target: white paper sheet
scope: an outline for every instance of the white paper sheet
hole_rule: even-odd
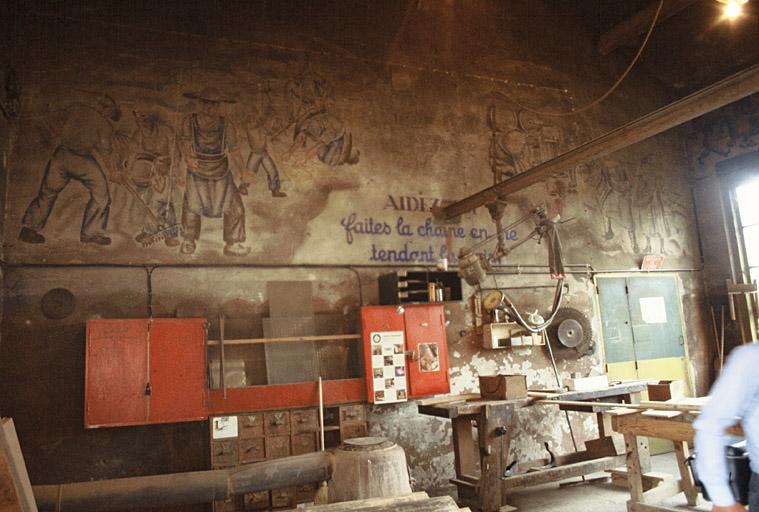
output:
[[[665,302],[663,297],[643,297],[639,299],[642,318],[645,323],[650,324],[662,324],[667,323],[667,319]]]

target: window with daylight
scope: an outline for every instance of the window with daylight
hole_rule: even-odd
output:
[[[759,178],[755,178],[736,187],[734,196],[738,215],[736,220],[743,243],[745,268],[749,274],[751,281],[759,281]]]

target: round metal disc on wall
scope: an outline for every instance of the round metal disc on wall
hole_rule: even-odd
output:
[[[590,321],[585,314],[573,308],[561,308],[556,315],[552,323],[547,330],[553,347],[556,351],[556,356],[563,359],[579,358],[593,353],[595,346],[593,341]]]
[[[575,348],[581,344],[583,340],[584,332],[582,325],[575,319],[569,318],[560,323],[557,330],[557,337],[559,342],[566,347],[571,348]]]
[[[43,314],[47,319],[60,320],[66,318],[73,312],[76,304],[76,300],[72,292],[64,288],[54,288],[45,293],[41,299],[40,306]]]

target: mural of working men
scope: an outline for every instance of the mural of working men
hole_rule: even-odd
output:
[[[80,242],[108,246],[112,241],[106,234],[111,197],[105,172],[116,177],[117,169],[114,148],[114,129],[112,123],[120,120],[121,112],[116,102],[107,93],[98,96],[93,105],[77,103],[65,110],[56,148],[47,163],[37,196],[30,203],[22,220],[22,228],[18,237],[23,242],[37,244],[45,242],[45,237],[40,233],[46,225],[58,196],[72,180],[80,182],[89,192],[89,201],[85,204],[80,233]]]
[[[321,75],[307,70],[299,75],[296,79],[288,81],[285,86],[285,96],[289,106],[289,119],[294,124],[292,145],[284,158],[289,158],[297,151],[302,151],[302,156],[298,163],[303,164],[315,156],[328,166],[351,165],[358,163],[360,152],[353,147],[352,134],[346,128],[342,120],[327,111],[327,100],[332,91],[328,83]]]
[[[637,241],[635,220],[632,207],[634,190],[632,180],[625,166],[613,159],[605,162],[601,167],[600,180],[598,184],[599,198],[599,204],[602,215],[605,230],[604,237],[607,241],[615,238],[614,224],[627,231],[633,252],[639,253],[640,249]]]
[[[229,256],[245,256],[251,249],[243,244],[246,238],[245,227],[245,212],[241,197],[247,193],[242,176],[244,164],[239,153],[238,143],[234,125],[220,113],[221,103],[237,103],[234,99],[227,97],[213,87],[207,87],[200,91],[184,93],[185,97],[199,101],[199,111],[191,113],[183,119],[181,135],[184,159],[187,166],[187,175],[182,213],[183,241],[179,249],[182,254],[194,254],[200,234],[202,217],[217,218],[223,217],[223,239],[225,243],[223,254]],[[235,169],[240,173],[241,187],[235,185],[230,160]]]
[[[176,189],[175,171],[173,172],[176,140],[174,130],[154,111],[132,110],[137,127],[131,137],[131,153],[124,166],[121,183],[133,197],[133,206],[137,208],[137,216],[140,220],[141,230],[135,237],[136,241],[144,246],[149,246],[162,239],[167,247],[179,246],[177,222],[173,195]]]
[[[245,129],[247,140],[250,150],[246,167],[254,175],[263,169],[267,177],[268,187],[273,197],[277,198],[286,197],[286,193],[281,191],[280,171],[272,152],[271,144],[273,140],[283,132],[282,121],[275,116],[269,91],[256,94],[255,103],[251,109]]]
[[[487,110],[487,124],[491,132],[489,151],[489,161],[495,184],[527,170],[530,166],[526,153],[527,136],[522,130],[518,129],[516,116],[510,109],[500,108],[497,113],[495,105],[490,105]]]

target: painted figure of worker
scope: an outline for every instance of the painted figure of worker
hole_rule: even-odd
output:
[[[244,164],[239,154],[236,134],[233,124],[219,113],[221,103],[235,103],[234,99],[224,96],[215,88],[206,88],[198,92],[188,92],[183,96],[200,101],[199,112],[190,113],[183,121],[182,132],[183,155],[187,166],[187,177],[182,211],[183,239],[179,252],[187,255],[194,253],[200,233],[202,217],[217,218],[223,217],[224,254],[228,256],[245,256],[251,249],[243,244],[246,238],[245,227],[245,212],[240,194],[248,194],[244,187],[238,189],[233,177],[230,161],[240,173],[244,172]]]
[[[58,196],[72,180],[80,182],[89,191],[89,199],[85,206],[80,233],[80,242],[108,246],[112,241],[105,233],[107,228],[111,197],[105,172],[109,172],[113,177],[117,175],[113,153],[114,131],[112,123],[120,119],[121,113],[116,103],[110,96],[103,94],[98,97],[94,105],[74,104],[66,110],[56,149],[47,163],[37,195],[30,203],[22,220],[22,228],[18,237],[23,242],[37,244],[46,242],[42,232],[50,216]]]
[[[267,176],[268,187],[273,197],[279,198],[287,196],[280,189],[281,185],[279,168],[271,152],[270,144],[281,130],[275,117],[269,94],[261,93],[256,96],[257,103],[250,114],[246,128],[247,141],[250,148],[250,152],[247,162],[247,169],[256,175],[262,168]]]
[[[755,343],[734,348],[725,366],[710,392],[710,397],[694,424],[696,432],[695,440],[697,472],[713,503],[713,512],[745,512],[745,508],[738,501],[731,490],[726,453],[726,447],[730,440],[725,430],[740,421],[746,438],[752,474],[749,486],[749,507],[751,511],[759,510],[759,379],[756,375],[756,370],[759,366],[759,344]]]
[[[137,110],[133,111],[137,128],[131,136],[131,153],[126,162],[123,183],[133,195],[134,203],[141,226],[141,230],[135,237],[136,241],[146,246],[162,238],[167,247],[174,247],[180,244],[173,195],[175,188],[175,177],[173,171],[175,140],[174,131],[156,112]]]

